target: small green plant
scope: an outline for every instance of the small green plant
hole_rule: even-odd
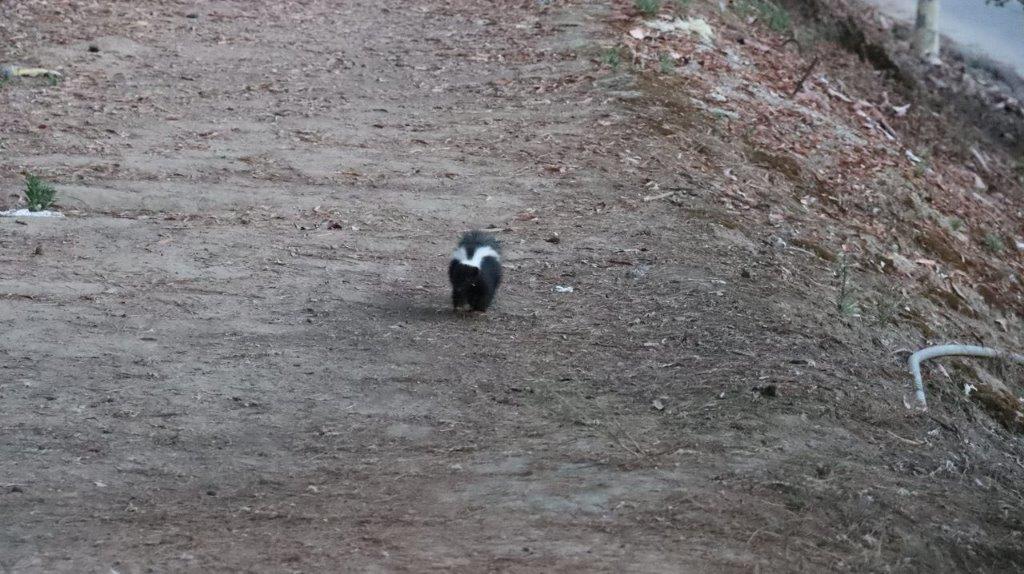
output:
[[[884,327],[892,324],[896,324],[900,314],[906,310],[909,299],[905,292],[891,287],[884,292],[879,293],[874,302],[874,313],[873,319],[874,325]]]
[[[56,196],[56,189],[51,185],[43,181],[39,178],[33,175],[28,175],[26,179],[26,185],[25,196],[27,203],[27,208],[33,212],[45,210],[53,204]]]
[[[821,29],[814,27],[798,27],[792,29],[791,36],[793,41],[801,53],[816,53],[815,48],[824,43],[828,43],[824,33]]]
[[[965,225],[961,219],[954,217],[949,220],[949,226],[952,231],[957,232],[961,231]]]
[[[675,70],[675,66],[673,61],[671,57],[667,54],[661,54],[659,57],[659,69],[662,74],[671,74]]]
[[[789,13],[784,9],[772,3],[768,3],[772,8],[767,17],[768,24],[771,29],[777,32],[785,32],[791,28],[791,19]]]
[[[601,59],[602,63],[610,67],[614,70],[617,70],[621,64],[621,50],[619,46],[614,46],[605,50],[602,54]]]
[[[932,153],[932,149],[925,149],[920,154],[914,168],[914,173],[916,177],[920,178],[925,176],[931,167]]]
[[[692,4],[692,0],[674,0],[675,7],[677,12],[681,14],[685,14],[688,10]]]
[[[849,266],[846,253],[843,253],[837,265],[836,274],[839,281],[839,291],[836,303],[837,311],[843,316],[859,316],[860,310],[858,305],[853,296],[853,292],[850,282]]]
[[[636,9],[646,16],[654,16],[661,10],[661,0],[634,0],[634,5]]]
[[[990,251],[994,253],[1002,253],[1005,249],[1005,245],[1002,239],[996,233],[987,233],[983,240],[984,246]]]
[[[860,308],[857,302],[848,297],[845,297],[839,301],[838,312],[845,317],[858,317],[860,314]]]
[[[745,17],[755,16],[766,24],[773,30],[777,32],[785,32],[791,28],[791,19],[788,11],[771,0],[739,0],[733,4],[735,10],[741,17]]]

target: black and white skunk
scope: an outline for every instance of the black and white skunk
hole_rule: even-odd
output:
[[[452,256],[449,268],[449,278],[452,285],[453,306],[457,310],[461,307],[468,304],[474,311],[485,312],[491,304],[502,278],[501,257],[501,249],[497,240],[491,235],[478,231],[472,231],[463,235]]]

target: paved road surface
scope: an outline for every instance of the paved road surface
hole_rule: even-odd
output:
[[[965,48],[971,53],[983,55],[1010,66],[1024,76],[1024,7],[1015,1],[1004,7],[988,5],[982,0],[943,0],[940,9],[940,25],[942,33]],[[913,20],[917,0],[867,0],[885,13],[902,20]]]

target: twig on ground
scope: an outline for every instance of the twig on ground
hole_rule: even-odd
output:
[[[670,192],[665,192],[657,195],[645,196],[643,199],[644,202],[648,202],[657,200],[669,197],[675,193],[674,191],[668,191]]]
[[[796,96],[803,88],[806,81],[810,76],[819,61],[820,57],[816,55],[807,68],[794,88],[790,96],[791,98]]]
[[[891,431],[887,430],[886,431],[888,434],[897,439],[908,444],[919,446],[927,444],[925,441],[921,441],[909,439],[902,437]]]

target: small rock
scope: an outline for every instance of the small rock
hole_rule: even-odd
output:
[[[100,52],[100,48],[96,45],[89,45],[88,48],[88,52],[92,53],[96,53]]]
[[[754,387],[753,391],[759,392],[763,397],[770,398],[774,398],[778,396],[778,391],[777,386],[773,384],[755,387]]]
[[[44,250],[42,245],[41,244],[36,246],[36,247],[33,251],[33,255],[36,256],[40,256],[44,254]]]
[[[555,234],[545,240],[547,242],[553,244],[559,244],[561,240],[557,233]]]
[[[887,269],[907,276],[911,276],[917,271],[917,265],[909,259],[897,253],[893,252],[887,256],[883,256],[882,258],[884,262],[888,263]]]
[[[635,267],[628,270],[628,276],[633,279],[639,279],[647,275],[650,269],[650,265],[639,265]]]
[[[978,174],[971,172],[974,180],[974,188],[980,191],[984,191],[988,189],[987,185]]]
[[[745,268],[743,268],[740,273],[741,277],[745,279],[750,279],[752,278],[752,274],[749,269]]]

